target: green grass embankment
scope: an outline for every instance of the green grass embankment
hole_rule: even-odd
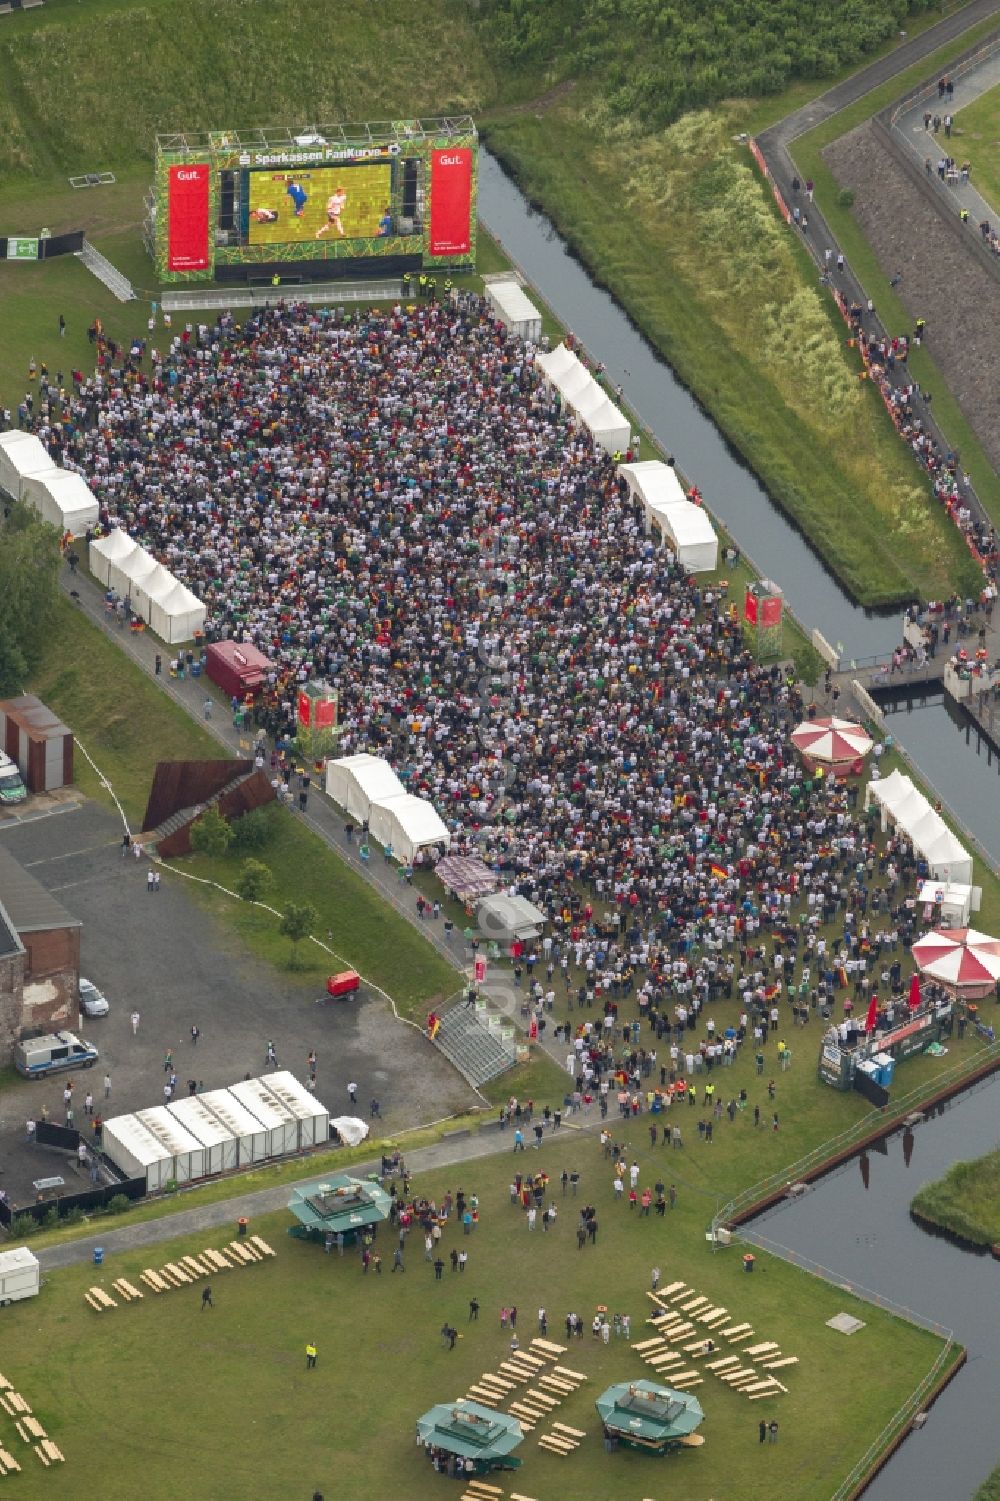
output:
[[[486,138],[534,202],[541,202],[593,276],[607,286],[692,390],[854,597],[871,606],[936,595],[943,589],[977,587],[976,567],[898,438],[875,392],[860,381],[846,331],[802,247],[778,218],[745,150],[730,139],[741,127],[745,106],[688,116],[663,132],[648,136],[609,126],[600,104],[571,98],[539,116],[497,112],[483,125]],[[628,204],[627,234],[610,204]]]
[[[989,1247],[1000,1243],[1000,1150],[996,1150],[976,1160],[954,1164],[942,1178],[921,1188],[910,1203],[914,1217],[977,1247]]]

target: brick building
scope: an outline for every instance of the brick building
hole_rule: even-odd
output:
[[[81,922],[68,914],[61,904],[0,845],[0,1066],[12,1062],[14,1044],[26,1029],[52,1030],[78,1024]]]

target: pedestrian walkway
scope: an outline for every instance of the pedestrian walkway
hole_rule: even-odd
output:
[[[240,1218],[252,1219],[286,1208],[294,1184],[288,1183],[184,1210],[182,1196],[177,1197],[177,1211],[160,1219],[105,1229],[95,1226],[93,1234],[58,1246],[41,1249],[36,1253],[44,1273],[91,1260],[95,1244],[102,1248],[106,1259],[117,1253],[128,1252],[224,1226],[235,1227]],[[412,1176],[461,1163],[470,1162],[512,1151],[512,1134],[493,1122],[476,1130],[460,1130],[428,1146],[405,1152],[407,1169]],[[561,1128],[589,1132],[600,1127],[602,1121],[595,1103]],[[364,1163],[352,1163],[346,1170],[360,1179],[379,1171],[381,1164],[377,1156]],[[302,1182],[332,1168],[326,1158],[322,1168],[303,1165]],[[540,1151],[546,1152],[554,1133],[550,1130],[544,1137]]]

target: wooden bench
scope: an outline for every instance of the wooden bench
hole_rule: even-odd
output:
[[[695,1332],[695,1326],[690,1323],[683,1323],[667,1331],[667,1337],[669,1343],[679,1343],[685,1339],[689,1339],[692,1333]]]
[[[563,1456],[573,1453],[578,1446],[552,1435],[543,1435],[538,1441],[539,1446]]]
[[[696,1377],[687,1377],[671,1378],[671,1387],[681,1390],[687,1390],[703,1383],[703,1378],[695,1376]]]
[[[47,1468],[50,1466],[51,1462],[40,1444],[36,1444],[34,1451],[42,1463]]]
[[[670,1303],[675,1305],[692,1296],[693,1289],[682,1283],[672,1285],[680,1290],[671,1293],[669,1289],[665,1295]]]
[[[0,1391],[12,1390],[12,1383],[4,1376],[0,1373]]]
[[[724,1308],[720,1307],[698,1315],[698,1321],[707,1327],[714,1330],[727,1321],[729,1317],[728,1310]]]
[[[679,1362],[683,1362],[684,1358],[683,1354],[679,1352],[665,1352],[660,1354],[647,1357],[647,1364],[658,1370]]]
[[[169,1290],[169,1286],[159,1274],[152,1269],[144,1269],[140,1275],[140,1280],[144,1281],[154,1292],[159,1293]]]
[[[509,1410],[510,1414],[515,1416],[524,1430],[531,1433],[536,1425],[537,1419],[520,1410],[518,1407],[512,1406]]]
[[[532,1339],[530,1348],[533,1352],[537,1352],[543,1359],[553,1361],[557,1360],[567,1352],[567,1348],[544,1339],[536,1337]]]
[[[726,1369],[739,1365],[740,1361],[740,1356],[732,1355],[708,1363],[708,1368],[714,1372],[719,1373]]]
[[[799,1363],[799,1358],[792,1356],[777,1358],[768,1358],[762,1362],[762,1368],[771,1371],[781,1369]]]
[[[502,1496],[503,1494],[502,1488],[476,1480],[466,1481],[467,1489],[479,1492],[485,1495]]]
[[[525,1383],[533,1378],[526,1372],[518,1368],[510,1362],[502,1362],[499,1369],[503,1372],[513,1381],[519,1384]]]
[[[503,1399],[496,1394],[490,1394],[475,1386],[471,1386],[468,1390],[467,1394],[467,1398],[480,1404],[491,1407],[498,1407]]]
[[[104,1311],[103,1306],[91,1291],[87,1291],[84,1295],[85,1299],[93,1310],[99,1313]]]
[[[697,1433],[692,1433],[683,1436],[679,1441],[681,1446],[688,1448],[701,1448],[705,1443],[705,1439],[704,1435]]]
[[[787,1390],[785,1388],[775,1387],[749,1396],[747,1400],[754,1402],[776,1397]]]
[[[774,1384],[771,1379],[766,1379],[753,1382],[742,1387],[743,1393],[748,1396],[759,1392],[775,1390]]]
[[[531,1401],[534,1405],[539,1405],[550,1411],[561,1406],[561,1398],[555,1398],[551,1394],[533,1389],[529,1389],[524,1395],[526,1399]]]
[[[772,1355],[781,1348],[776,1342],[763,1342],[754,1346],[746,1348],[744,1353],[750,1358],[754,1360],[760,1359],[768,1355]]]
[[[226,1248],[227,1253],[246,1265],[252,1264],[263,1259],[262,1255],[244,1240],[234,1240]]]
[[[6,1474],[17,1473],[21,1473],[21,1467],[17,1461],[4,1449],[0,1447],[0,1465],[2,1465],[2,1473]]]
[[[550,1375],[546,1375],[539,1378],[539,1385],[554,1392],[558,1392],[562,1396],[567,1396],[577,1389],[572,1384]]]
[[[509,1501],[535,1501],[535,1498],[531,1498],[521,1494],[521,1493],[512,1492],[510,1495]]]
[[[699,1296],[687,1302],[680,1304],[681,1310],[686,1314],[692,1314],[699,1310],[707,1308],[711,1306],[710,1299],[703,1296]]]
[[[201,1259],[207,1261],[212,1271],[225,1271],[231,1269],[231,1262],[218,1251],[212,1248],[206,1248],[199,1254]]]
[[[565,1367],[557,1366],[553,1368],[552,1374],[570,1381],[578,1385],[589,1379],[586,1374],[577,1372]]]
[[[43,1440],[47,1438],[46,1431],[39,1421],[31,1415],[27,1415],[23,1419],[24,1426],[33,1439],[39,1440]]]
[[[720,1379],[730,1385],[752,1378],[756,1375],[752,1368],[744,1368],[737,1365],[737,1369],[721,1373]]]
[[[753,1331],[752,1325],[748,1323],[743,1323],[730,1326],[721,1330],[721,1337],[725,1338],[732,1342],[748,1337],[752,1337]]]
[[[185,1282],[190,1282],[191,1278],[184,1274],[183,1278],[174,1271],[170,1266],[164,1265],[159,1270],[159,1274],[168,1289],[177,1288],[183,1286]]]
[[[209,1275],[209,1267],[193,1255],[185,1255],[180,1259],[183,1266],[193,1277],[197,1278]]]
[[[128,1302],[139,1300],[143,1298],[144,1294],[133,1286],[126,1278],[123,1277],[116,1280],[113,1284],[114,1289]]]
[[[513,1353],[512,1358],[521,1362],[537,1370],[545,1370],[546,1362],[538,1356],[532,1354],[527,1350],[521,1350]]]
[[[657,1295],[661,1298],[668,1298],[677,1293],[681,1292],[686,1288],[686,1284],[682,1281],[677,1280],[671,1283]]]
[[[275,1257],[276,1253],[271,1246],[258,1235],[253,1235],[250,1239],[253,1245],[267,1257]]]
[[[15,1425],[22,1442],[29,1445],[31,1444],[31,1437],[21,1420],[16,1420]]]
[[[638,1343],[634,1343],[632,1347],[634,1351],[640,1353],[647,1350],[651,1350],[663,1346],[665,1342],[661,1335]]]
[[[565,1424],[558,1422],[553,1423],[553,1430],[579,1440],[586,1437],[585,1431],[579,1430]]]
[[[515,1384],[511,1381],[493,1375],[485,1372],[479,1379],[479,1384],[494,1388],[504,1393],[515,1390]]]

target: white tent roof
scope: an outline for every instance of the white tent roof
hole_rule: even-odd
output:
[[[583,364],[578,361],[575,365],[558,375],[553,382],[566,400],[575,406],[580,398],[594,389],[594,380],[590,373]]]
[[[527,296],[519,283],[512,279],[489,281],[484,288],[486,297],[506,326],[526,339],[538,340],[541,332],[541,314]]]
[[[112,1118],[103,1122],[104,1132],[108,1133],[123,1145],[128,1153],[136,1162],[145,1167],[167,1160],[170,1154],[166,1151],[161,1140],[152,1134],[144,1124],[132,1114]],[[111,1152],[112,1160],[119,1161]]]
[[[264,1076],[264,1081],[270,1093],[274,1095],[299,1119],[328,1118],[328,1111],[306,1087],[290,1071],[280,1070]]]
[[[867,789],[869,801],[875,801],[887,809],[893,809],[915,790],[912,779],[896,768],[886,777],[870,782]]]
[[[160,566],[156,559],[140,545],[136,545],[129,551],[121,551],[116,559],[118,575],[126,585],[126,592],[134,593],[138,587],[146,579],[153,576]]]
[[[18,431],[10,431],[0,435],[0,487],[16,499],[20,499],[22,492],[21,480],[27,475],[42,472],[52,467],[52,458],[36,435]]]
[[[405,795],[405,788],[388,762],[382,758],[364,753],[328,761],[327,766],[326,791],[331,798],[354,818],[361,822],[369,820],[372,802]]]
[[[136,1118],[165,1148],[168,1155],[173,1157],[201,1152],[202,1144],[170,1111],[167,1107],[163,1105],[136,1112]]]
[[[718,565],[718,539],[711,521],[703,508],[687,500],[665,506],[655,505],[650,508],[652,518],[660,528],[665,538],[669,540],[679,562],[690,572],[713,571]]]
[[[171,1103],[167,1108],[186,1132],[195,1138],[202,1146],[211,1147],[232,1142],[235,1133],[225,1126],[216,1114],[204,1104],[202,1098],[195,1096],[188,1096]]]
[[[645,506],[668,505],[686,501],[687,497],[676,471],[663,461],[650,460],[620,465],[618,472],[625,478],[632,496],[638,496]]]
[[[111,564],[134,550],[136,545],[122,528],[114,528],[107,534],[92,541],[89,545],[88,559],[91,572],[106,587],[109,581]]]
[[[391,846],[397,858],[404,863],[412,863],[419,850],[438,844],[450,846],[450,834],[434,807],[428,800],[406,793],[372,803],[369,818],[371,836],[384,847]]]
[[[577,357],[573,351],[564,343],[560,343],[555,349],[549,352],[539,353],[536,357],[537,362],[542,368],[547,377],[555,383],[558,377],[579,364]]]
[[[171,585],[166,591],[150,599],[148,625],[166,643],[175,643],[190,640],[196,632],[204,627],[206,616],[206,608],[185,586],[168,574]]]
[[[618,453],[627,450],[631,441],[631,430],[629,421],[615,404],[605,397],[601,405],[584,418],[596,442],[608,453]]]
[[[548,378],[562,394],[579,419],[588,427],[594,440],[609,453],[626,450],[631,440],[631,431],[629,421],[610,400],[600,385],[574,352],[561,343],[556,350],[536,355],[536,361]]]
[[[76,535],[96,524],[99,518],[99,508],[96,500],[83,478],[77,473],[52,466],[48,469],[22,477],[21,497],[32,504],[46,520],[60,529]]]

